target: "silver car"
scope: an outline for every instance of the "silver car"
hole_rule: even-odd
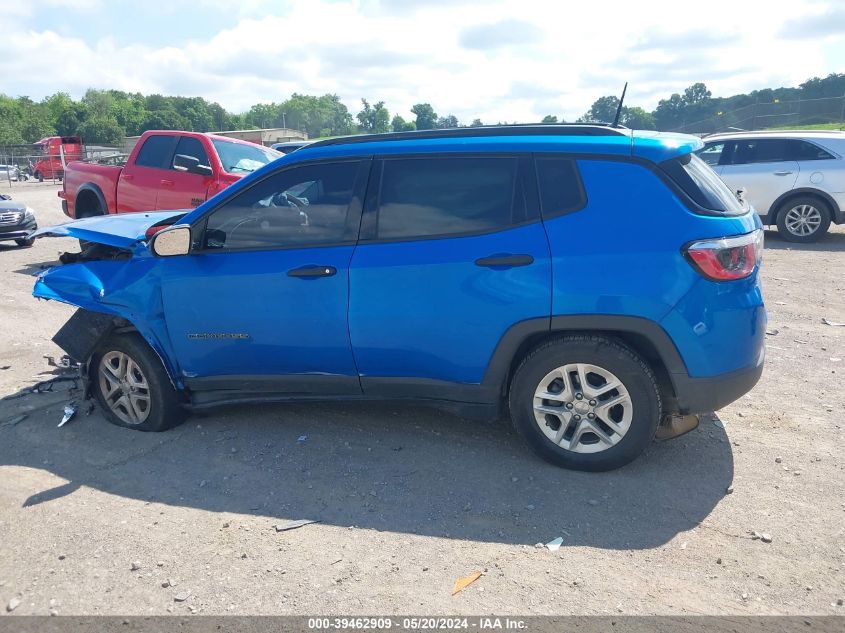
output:
[[[744,190],[743,195],[757,210],[764,224],[776,225],[781,236],[787,240],[797,242],[814,242],[826,233],[831,222],[841,224],[845,218],[845,131],[763,131],[719,134],[706,137],[704,147],[697,154],[716,171],[729,187],[736,191]]]

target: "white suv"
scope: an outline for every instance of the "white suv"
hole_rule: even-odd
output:
[[[845,218],[845,131],[763,131],[716,134],[705,138],[705,147],[697,154],[716,171],[729,187],[736,191],[744,188],[744,196],[757,210],[764,224],[776,225],[780,234],[786,240],[798,242],[814,242],[826,233],[831,222],[841,224]]]

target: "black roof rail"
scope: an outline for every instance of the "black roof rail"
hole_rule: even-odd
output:
[[[316,141],[308,145],[308,149],[328,146],[370,142],[424,139],[481,137],[510,136],[627,136],[630,131],[623,127],[613,127],[608,124],[558,124],[498,125],[437,129],[387,133],[354,135]]]

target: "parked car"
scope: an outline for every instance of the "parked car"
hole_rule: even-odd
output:
[[[55,136],[42,139],[33,145],[34,150],[40,157],[31,165],[31,171],[36,179],[43,182],[44,179],[63,179],[65,166],[70,162],[82,160],[83,154],[82,139],[78,136]]]
[[[728,185],[735,190],[744,189],[744,195],[757,210],[764,224],[777,226],[779,233],[784,239],[795,242],[812,242],[821,238],[827,231],[831,222],[841,224],[845,218],[845,131],[764,131],[760,132],[741,132],[708,136],[703,149],[697,154],[713,168]]]
[[[284,154],[288,154],[292,152],[307,146],[315,141],[303,140],[301,141],[292,141],[276,143],[271,145],[271,148]]]
[[[20,169],[15,165],[10,165],[0,164],[0,181],[17,181],[20,179],[21,175]]]
[[[263,167],[189,213],[162,212],[86,219],[44,229],[34,235],[71,236],[97,243],[98,253],[82,252],[75,263],[47,270],[36,280],[34,296],[66,302],[81,308],[53,339],[84,366],[95,396],[113,424],[156,432],[180,423],[187,408],[226,403],[307,399],[404,399],[438,403],[466,415],[493,417],[506,408],[518,432],[541,457],[561,466],[589,470],[613,469],[631,461],[651,442],[661,421],[720,408],[750,390],[763,367],[766,316],[758,280],[763,234],[759,218],[741,204],[705,163],[691,153],[703,145],[698,138],[593,126],[542,125],[441,130],[342,138],[314,144]]]
[[[0,241],[13,241],[19,246],[31,246],[34,240],[28,235],[38,228],[33,211],[23,203],[9,199],[0,199]]]
[[[211,134],[176,131],[149,131],[144,133],[123,164],[108,165],[95,162],[78,162],[69,164],[62,189],[58,192],[65,214],[72,218],[82,218],[109,214],[168,209],[185,209],[195,207],[247,174],[281,156],[279,152],[256,144]]]

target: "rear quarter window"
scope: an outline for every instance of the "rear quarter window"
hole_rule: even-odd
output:
[[[710,167],[695,154],[688,154],[665,162],[661,164],[662,169],[681,190],[700,208],[717,214],[734,216],[744,214],[746,209],[736,196]]]
[[[536,166],[542,213],[544,220],[560,215],[576,211],[584,207],[586,203],[586,195],[575,160],[569,158],[549,157],[536,158]]]

